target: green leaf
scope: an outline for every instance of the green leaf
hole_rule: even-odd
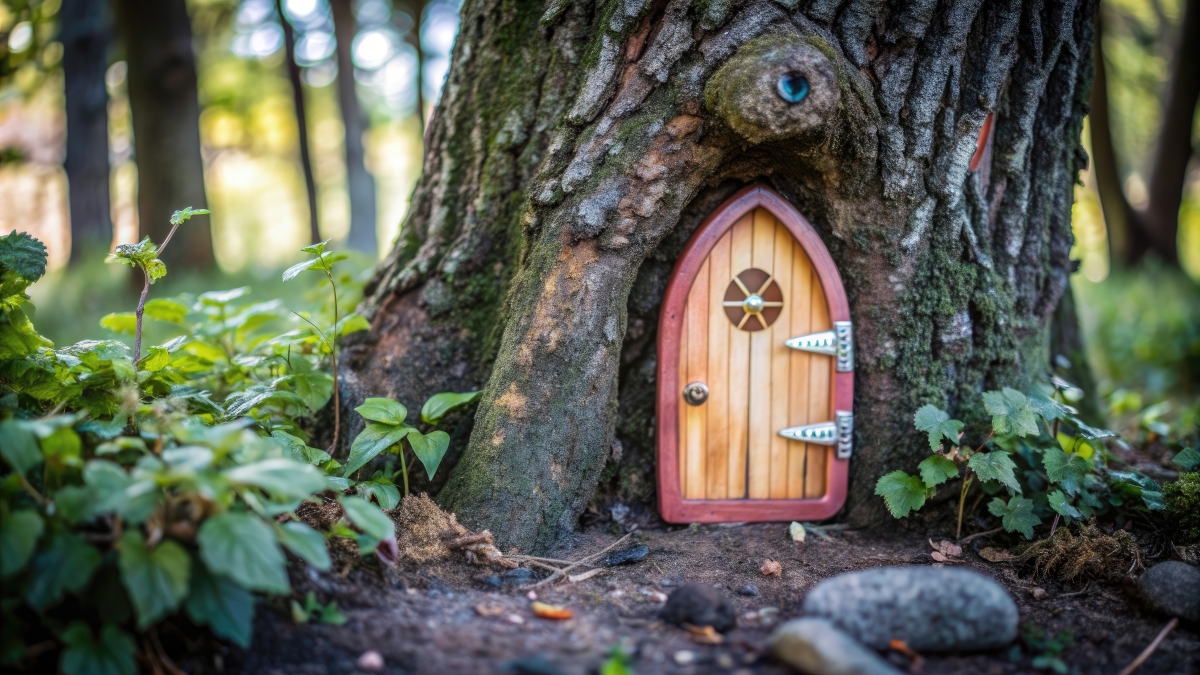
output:
[[[1047,477],[1052,483],[1058,484],[1071,496],[1077,495],[1082,488],[1085,478],[1092,469],[1091,463],[1086,459],[1076,454],[1069,455],[1058,448],[1050,448],[1043,451],[1043,465],[1046,471]]]
[[[877,483],[875,494],[883,497],[889,510],[895,518],[901,518],[907,516],[911,510],[919,510],[923,505],[927,497],[927,490],[921,479],[898,470],[882,476]]]
[[[117,246],[114,252],[109,255],[109,261],[123,262],[143,269],[157,257],[158,249],[148,236],[141,241],[133,244],[122,244]]]
[[[968,461],[968,465],[978,476],[983,481],[996,481],[1008,487],[1010,491],[1020,494],[1022,490],[1015,476],[1015,464],[1007,453],[1002,451],[975,453]]]
[[[32,573],[30,581],[25,585],[25,599],[35,609],[41,611],[58,603],[65,592],[77,593],[86,587],[95,569],[101,562],[101,554],[78,534],[64,531],[49,534],[43,548],[33,556],[29,568]]]
[[[355,409],[364,419],[390,425],[399,425],[404,423],[407,415],[406,407],[393,400],[385,398],[367,398],[364,403]]]
[[[1060,490],[1056,490],[1048,495],[1048,501],[1051,508],[1057,513],[1066,518],[1080,519],[1083,517],[1081,512],[1077,508],[1071,504],[1069,497]]]
[[[170,224],[175,225],[180,225],[186,222],[195,216],[199,215],[210,214],[210,210],[206,209],[194,209],[190,206],[174,212],[170,219]]]
[[[326,247],[331,240],[332,239],[326,239],[326,240],[313,244],[302,247],[300,251],[320,257],[324,252]]]
[[[313,270],[322,270],[322,259],[318,258],[314,258],[296,264],[285,270],[282,275],[282,280],[285,282],[292,280],[304,271]]]
[[[321,609],[319,615],[319,620],[324,624],[338,626],[344,625],[348,620],[337,608],[336,601],[331,601]]]
[[[468,405],[478,400],[482,396],[482,391],[461,393],[443,392],[434,395],[427,399],[421,410],[422,421],[428,424],[437,424],[445,414],[457,408]]]
[[[932,488],[950,479],[958,477],[958,467],[955,462],[943,456],[934,454],[928,457],[918,465],[922,480],[927,488]]]
[[[156,346],[150,346],[148,350],[147,354],[138,361],[138,369],[152,372],[156,372],[161,370],[170,364],[171,358],[170,353],[166,349]]]
[[[289,458],[277,457],[267,459],[226,470],[223,475],[235,483],[250,485],[261,488],[273,496],[285,500],[303,499],[326,488],[323,474],[313,466],[301,463]]]
[[[24,475],[43,461],[42,453],[33,434],[16,420],[8,419],[0,423],[0,453],[18,474]]]
[[[100,323],[101,327],[115,332],[130,335],[136,335],[136,314],[129,312],[122,312],[118,313],[110,313],[101,318]]]
[[[1032,538],[1034,526],[1041,524],[1041,519],[1033,512],[1034,502],[1026,497],[1014,496],[1006,503],[1000,498],[993,498],[988,507],[990,512],[994,515],[1002,518],[1002,524],[1005,530],[1011,532],[1021,532],[1027,540]]]
[[[0,578],[6,578],[21,570],[31,557],[44,530],[43,520],[36,511],[25,509],[12,512],[0,519]]]
[[[348,519],[365,534],[378,540],[392,539],[395,535],[394,524],[388,516],[381,512],[379,508],[362,498],[344,495],[338,498]]]
[[[173,540],[164,540],[152,549],[147,547],[140,531],[133,529],[126,531],[120,540],[118,560],[122,579],[136,613],[138,628],[144,629],[175,610],[188,592],[191,561],[185,549]]]
[[[397,507],[400,501],[400,492],[393,483],[385,479],[372,479],[374,480],[359,482],[356,487],[360,495],[368,499],[374,497],[382,510],[389,511]]]
[[[251,292],[250,287],[244,286],[224,291],[210,291],[201,294],[198,298],[200,305],[219,308],[224,307],[233,301],[246,296]]]
[[[388,424],[374,423],[367,426],[355,439],[352,444],[351,450],[342,472],[342,476],[349,476],[386,449],[400,442],[403,438],[416,431],[413,427],[404,424],[394,425]]]
[[[958,445],[958,439],[963,427],[963,423],[957,420],[952,420],[946,412],[930,404],[926,404],[916,411],[914,418],[914,425],[917,430],[927,432],[931,450],[935,452],[939,451],[941,438],[945,437],[954,445]]]
[[[1107,471],[1111,486],[1115,491],[1140,497],[1148,510],[1165,510],[1165,505],[1162,500],[1162,494],[1161,487],[1154,481],[1148,477],[1136,472]]]
[[[293,371],[288,381],[293,391],[300,397],[311,412],[315,413],[322,409],[332,396],[334,384],[332,376],[325,372],[312,367],[305,358],[292,358]]]
[[[1188,472],[1195,471],[1200,465],[1200,451],[1194,448],[1186,447],[1173,457],[1172,462],[1178,465]]]
[[[66,675],[136,675],[137,671],[135,660],[136,647],[133,639],[114,624],[105,623],[101,631],[100,641],[95,640],[88,625],[81,621],[74,621],[62,632],[61,637],[65,647],[61,657],[61,670]]]
[[[428,476],[431,481],[447,451],[449,443],[449,435],[443,431],[436,431],[423,435],[415,431],[408,435],[408,440],[414,452],[425,468]]]
[[[1077,413],[1076,409],[1070,406],[1059,403],[1045,396],[1039,392],[1034,392],[1029,398],[1029,402],[1034,411],[1045,420],[1048,422],[1052,422],[1056,420],[1068,419],[1073,415]]]
[[[186,612],[195,623],[209,626],[217,636],[231,641],[245,649],[250,646],[255,605],[255,599],[251,592],[240,586],[229,578],[211,573],[203,564],[195,564],[193,568],[190,591],[185,606]]]
[[[363,316],[356,314],[350,314],[339,321],[336,332],[342,336],[370,329],[370,324]]]
[[[45,274],[47,263],[47,251],[43,243],[26,233],[13,230],[8,235],[0,236],[0,273],[5,269],[13,271],[29,283],[36,281]]]
[[[188,310],[186,306],[178,301],[167,299],[154,299],[147,302],[144,306],[144,315],[153,319],[164,322],[182,325],[186,316]]]
[[[88,486],[73,486],[63,487],[55,493],[53,497],[55,512],[69,524],[74,525],[84,524],[92,519],[95,514],[94,508],[97,501],[95,491]]]
[[[294,554],[301,558],[312,567],[324,572],[330,568],[331,563],[323,535],[304,523],[292,521],[283,525],[280,530],[279,536],[281,544]]]
[[[85,484],[94,490],[96,501],[92,509],[95,514],[114,512],[122,516],[133,524],[139,524],[156,508],[162,496],[162,492],[153,480],[136,480],[117,464],[106,460],[91,460],[84,466],[83,477]]]
[[[211,572],[227,576],[244,587],[271,593],[287,593],[290,587],[285,571],[285,560],[278,544],[275,532],[257,516],[247,513],[224,513],[208,518],[200,528],[197,539],[202,559]]]
[[[985,408],[993,417],[992,424],[995,432],[1004,435],[1028,436],[1038,434],[1037,416],[1027,397],[1022,392],[1006,387],[1001,391],[983,392]]]

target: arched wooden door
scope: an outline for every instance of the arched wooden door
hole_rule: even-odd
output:
[[[812,520],[833,516],[844,504],[852,439],[853,353],[849,308],[838,271],[817,232],[792,205],[767,186],[752,185],[737,193],[710,216],[691,238],[674,270],[662,306],[658,348],[658,484],[661,515],[669,522]]]

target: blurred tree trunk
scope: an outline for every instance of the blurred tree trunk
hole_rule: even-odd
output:
[[[373,176],[366,170],[363,137],[367,129],[367,124],[357,97],[351,48],[357,28],[351,0],[330,0],[337,46],[336,55],[338,70],[337,82],[338,98],[345,127],[345,157],[347,172],[347,183],[350,201],[351,221],[347,243],[350,248],[374,255],[378,247],[376,232],[376,196]]]
[[[418,120],[420,133],[423,139],[426,127],[425,120],[425,107],[423,87],[424,81],[424,58],[421,37],[423,14],[426,3],[422,0],[411,0],[398,3],[399,7],[410,15],[413,22],[409,31],[406,35],[406,41],[414,48],[416,57],[414,81],[416,114]]]
[[[138,172],[138,212],[141,236],[150,235],[155,242],[162,242],[171,228],[169,220],[174,211],[189,206],[202,209],[207,203],[204,185],[204,169],[199,133],[199,112],[196,65],[190,21],[185,0],[113,0],[114,12],[121,36],[128,65],[128,86],[134,133],[134,146]],[[192,220],[175,234],[174,244],[165,252],[164,260],[171,266],[204,269],[210,268],[214,261],[209,219]]]
[[[63,47],[64,102],[67,129],[66,152],[64,168],[67,175],[71,229],[71,263],[77,263],[95,249],[111,247],[113,236],[110,208],[110,174],[108,144],[107,94],[105,78],[108,61],[109,36],[108,0],[64,0],[60,12],[62,23],[60,37]]]
[[[1148,172],[1147,201],[1144,208],[1139,209],[1130,204],[1122,186],[1112,135],[1105,62],[1101,42],[1097,40],[1094,48],[1095,80],[1092,92],[1090,127],[1098,189],[1109,235],[1111,258],[1115,264],[1133,265],[1151,250],[1172,265],[1179,265],[1177,244],[1179,211],[1181,207],[1188,163],[1193,153],[1192,133],[1197,101],[1200,96],[1200,0],[1188,0],[1172,53],[1172,64],[1162,99],[1162,118]],[[1103,31],[1102,11],[1095,16],[1099,34]]]
[[[741,185],[768,181],[814,223],[840,269],[850,301],[856,340],[855,445],[845,517],[858,524],[890,519],[873,490],[878,476],[897,467],[911,471],[929,447],[911,427],[914,409],[933,402],[981,431],[989,426],[978,392],[1008,385],[1024,389],[1048,366],[1049,322],[1069,282],[1073,186],[1087,159],[1079,142],[1091,75],[1094,0],[1025,0],[895,3],[823,0],[785,6],[768,0],[505,3],[499,0],[467,0],[448,80],[428,129],[424,169],[399,241],[370,285],[362,308],[373,328],[348,350],[342,385],[349,406],[366,396],[395,396],[414,409],[430,393],[484,386],[468,444],[437,499],[472,527],[490,529],[504,549],[542,550],[575,526],[603,475],[645,500],[653,483],[655,334],[664,287],[686,240],[712,209]],[[996,111],[993,157],[987,172],[967,168],[988,111]],[[811,83],[808,98],[790,108],[776,93],[779,77],[798,70]]]
[[[276,8],[284,35],[285,57],[285,65],[292,91],[293,109],[297,124],[299,157],[305,183],[309,214],[310,232],[310,243],[316,244],[322,240],[319,224],[317,189],[311,156],[307,126],[307,114],[300,68],[295,59],[295,34],[293,26],[286,16],[282,0],[276,0]]]

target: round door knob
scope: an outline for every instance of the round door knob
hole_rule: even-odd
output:
[[[692,382],[685,386],[683,393],[683,397],[688,404],[694,406],[698,406],[706,402],[709,394],[709,390],[705,384],[701,382]]]

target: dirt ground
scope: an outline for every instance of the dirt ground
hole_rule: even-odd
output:
[[[595,673],[615,644],[632,653],[635,673],[786,673],[792,671],[762,652],[765,639],[779,622],[798,616],[804,594],[820,580],[848,571],[880,566],[933,564],[928,535],[893,526],[872,530],[831,532],[829,540],[810,534],[802,545],[789,540],[786,524],[675,527],[660,525],[638,529],[626,544],[645,543],[651,552],[642,562],[611,568],[587,581],[548,584],[536,590],[538,600],[569,608],[575,616],[562,622],[534,617],[527,587],[489,588],[481,568],[454,561],[389,569],[355,566],[323,574],[297,567],[292,579],[300,595],[312,590],[322,602],[334,601],[349,620],[343,625],[293,624],[287,612],[260,605],[251,652],[225,648],[213,664],[220,671],[276,675],[356,672],[355,661],[368,649],[384,656],[384,672],[447,675],[458,673]],[[1010,563],[990,563],[977,555],[989,542],[985,536],[965,545],[962,564],[994,577],[1008,589],[1020,607],[1021,621],[1053,634],[1070,630],[1075,638],[1060,656],[1074,672],[1114,674],[1131,662],[1168,622],[1140,608],[1125,583],[1064,584],[1035,577],[1031,569]],[[719,585],[737,609],[739,626],[719,645],[697,644],[683,630],[656,619],[664,595],[687,581]],[[1032,661],[1038,654],[1025,646],[1017,655],[1010,649],[955,655],[927,655],[920,672],[929,675],[956,673],[1000,675],[1035,672]],[[1200,673],[1200,638],[1195,624],[1181,624],[1137,672],[1146,675]],[[547,557],[573,560],[601,550],[619,538],[612,522],[597,524],[561,542]],[[759,568],[767,557],[782,564],[781,576],[764,576]],[[903,671],[911,666],[907,658],[894,653],[887,656]],[[757,587],[757,596],[738,593],[748,585]]]

